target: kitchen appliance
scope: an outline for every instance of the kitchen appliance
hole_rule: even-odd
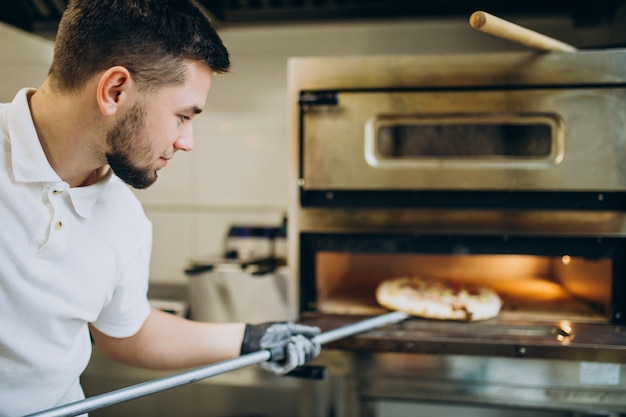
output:
[[[476,323],[415,319],[336,342],[323,350],[319,360],[334,377],[314,395],[320,400],[303,415],[383,416],[389,405],[419,408],[424,404],[457,405],[532,415],[548,411],[560,415],[617,415],[626,411],[626,153],[626,49],[566,53],[544,52],[449,55],[292,58],[288,65],[289,101],[292,138],[289,215],[289,265],[299,320],[329,329],[384,312],[375,302],[374,289],[381,280],[402,275],[417,274],[488,284],[499,292],[505,303],[498,318]]]
[[[218,322],[248,322],[252,323],[285,320],[289,317],[290,313],[287,291],[288,279],[287,275],[285,242],[286,238],[286,224],[278,225],[244,225],[231,225],[225,237],[224,250],[221,255],[192,260],[185,271],[190,280],[188,289],[190,318],[197,321]]]

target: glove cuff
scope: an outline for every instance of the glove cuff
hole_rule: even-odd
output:
[[[269,327],[273,324],[271,321],[267,323],[258,324],[256,325],[247,323],[245,327],[244,334],[242,340],[240,351],[240,355],[246,354],[248,353],[257,351],[261,349],[261,339],[264,334]]]
[[[246,354],[250,352],[250,334],[252,330],[252,325],[246,323],[244,333],[240,349],[240,355],[242,355]]]

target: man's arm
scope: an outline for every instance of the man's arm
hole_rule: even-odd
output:
[[[209,323],[192,321],[154,309],[141,328],[135,335],[125,338],[116,338],[103,334],[92,326],[90,328],[95,344],[104,355],[119,362],[148,369],[180,369],[200,366],[219,361],[233,358],[239,356],[245,328],[245,323]]]

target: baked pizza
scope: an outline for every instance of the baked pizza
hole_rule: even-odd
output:
[[[502,304],[502,300],[494,290],[486,286],[418,276],[393,278],[382,282],[376,288],[376,299],[379,304],[389,309],[402,311],[411,315],[432,319],[472,321],[483,320],[495,317],[499,314]]]

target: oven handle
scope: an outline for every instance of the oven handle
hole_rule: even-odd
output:
[[[214,364],[177,374],[134,385],[57,407],[32,414],[25,417],[67,417],[79,415],[116,404],[187,384],[258,363],[266,362],[283,350],[283,345],[272,351],[268,349],[249,353],[233,359],[219,362]],[[402,312],[391,312],[332,330],[322,333],[314,338],[321,345],[376,328],[406,320],[410,316]]]

